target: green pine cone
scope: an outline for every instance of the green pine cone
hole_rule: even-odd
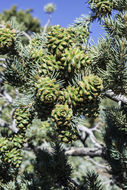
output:
[[[77,131],[76,130],[71,128],[72,127],[62,129],[62,127],[57,130],[58,136],[58,138],[61,142],[70,144],[71,143],[73,142],[71,141],[76,141],[78,139],[77,136]]]
[[[88,28],[86,27],[77,27],[76,31],[77,39],[81,44],[85,42],[88,38],[90,33],[89,32]]]
[[[104,15],[109,14],[110,15],[112,11],[113,7],[113,2],[109,0],[89,0],[89,2],[87,3],[91,4],[91,8],[96,15],[97,16],[101,18],[103,14]]]
[[[3,138],[5,137],[0,138],[0,149],[1,157],[2,161],[6,164],[10,164],[8,165],[13,166],[19,167],[19,166],[21,163],[22,159],[21,148],[22,148],[24,143],[24,139],[23,138],[18,135],[20,134],[15,134],[15,137],[9,138]]]
[[[76,37],[77,33],[76,29],[72,27],[66,28],[62,28],[58,25],[51,27],[50,33],[49,31],[47,38],[48,38],[48,43],[47,43],[50,54],[51,52],[54,55],[56,55],[56,58],[60,59],[61,58],[63,53],[64,53],[65,49],[67,49],[73,46],[77,43],[78,43],[78,41]]]
[[[51,76],[51,74],[53,71],[57,71],[61,69],[62,67],[60,62],[58,61],[56,61],[56,56],[51,55],[53,54],[49,54],[43,49],[31,49],[30,56],[30,60],[35,66],[38,63],[40,65],[39,74],[42,75],[47,76]]]
[[[91,60],[90,62],[90,58],[87,53],[86,55],[83,50],[80,50],[80,48],[76,47],[74,48],[65,49],[65,53],[63,53],[63,55],[61,59],[61,61],[62,61],[64,65],[64,69],[67,70],[68,73],[75,72],[76,74],[76,72],[81,70],[85,68],[86,66],[90,64]]]
[[[5,162],[14,167],[17,167],[17,169],[20,165],[22,161],[22,156],[21,149],[14,148],[12,149],[7,151],[4,155],[4,162]]]
[[[42,102],[45,104],[47,103],[50,104],[54,103],[57,99],[59,94],[60,85],[56,82],[56,79],[51,79],[48,77],[42,77],[44,76],[40,77],[36,83],[35,84],[36,95],[40,100]]]
[[[60,58],[62,55],[64,49],[67,48],[68,48],[68,42],[67,44],[69,37],[67,36],[66,29],[64,28],[62,28],[58,25],[54,26],[53,26],[48,34],[47,39],[48,37],[48,46],[49,52],[53,54],[54,56],[55,54],[57,58]]]
[[[88,76],[85,76],[84,75],[83,80],[78,82],[79,87],[79,91],[80,97],[81,95],[84,99],[89,101],[90,100],[99,96],[103,88],[103,86],[101,78],[97,77],[99,76],[93,75],[92,74]]]
[[[71,143],[73,141],[77,140],[77,131],[71,127],[71,121],[73,114],[73,112],[71,108],[66,104],[62,105],[63,104],[57,104],[51,114],[51,119],[53,123],[54,121],[56,128],[56,135],[61,142],[67,143]]]
[[[19,129],[17,133],[13,134],[12,136],[8,138],[3,138],[5,137],[0,138],[0,150],[2,158],[2,160],[4,163],[13,167],[19,167],[22,161],[22,155],[21,151],[23,147],[25,142],[26,142],[25,133],[27,128],[29,127],[32,120],[32,116],[29,110],[29,106],[25,107],[21,107],[16,109],[14,113],[13,118],[17,120],[16,121],[18,129]]]
[[[63,104],[67,104],[68,106],[72,108],[76,107],[77,103],[79,100],[79,88],[74,86],[67,86],[66,88],[61,90],[60,93],[58,100],[59,102]]]
[[[0,28],[0,53],[4,54],[8,53],[14,49],[14,47],[16,39],[16,32],[17,31],[6,28]]]
[[[14,113],[13,118],[16,119],[17,127],[18,127],[20,131],[25,132],[26,128],[28,127],[31,120],[32,115],[31,114],[29,111],[30,110],[26,107],[21,107],[23,108],[17,108]]]
[[[43,62],[43,58],[45,54],[45,50],[43,49],[31,49],[30,56],[31,61],[35,64],[38,63],[39,63],[39,64]]]
[[[57,104],[53,110],[52,111],[51,116],[51,120],[56,123],[57,126],[69,126],[70,124],[71,118],[72,120],[73,112],[71,108],[68,108],[70,107],[66,104],[64,105],[60,104]]]
[[[43,74],[44,73],[46,75],[50,76],[53,71],[59,71],[61,68],[61,63],[58,61],[56,61],[56,56],[54,56],[51,54],[45,54],[47,55],[43,56],[43,59],[41,63],[41,70],[39,72]]]
[[[79,90],[79,96],[80,94],[79,102],[77,104],[77,109],[85,115],[85,116],[90,117],[96,117],[98,115],[99,107],[100,95],[102,91],[103,88],[102,79],[95,75],[90,74],[92,75],[82,77],[84,78],[83,79],[83,80],[78,82]]]
[[[111,13],[111,12],[113,8],[113,3],[109,0],[102,0],[104,1],[101,0],[99,1],[95,4],[95,8],[97,8],[99,13],[102,14],[106,14]]]

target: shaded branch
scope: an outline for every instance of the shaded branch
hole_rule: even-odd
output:
[[[87,158],[86,160],[91,162],[92,163],[97,167],[102,168],[109,171],[111,169],[109,167],[104,164],[102,164],[98,163],[91,158]]]
[[[66,150],[65,153],[66,155],[73,156],[88,156],[92,158],[93,157],[102,157],[103,152],[102,149],[103,148],[71,148],[70,150]]]
[[[112,90],[107,90],[105,93],[106,97],[107,97],[117,102],[122,102],[122,103],[127,105],[127,97],[124,95],[118,94],[120,95],[115,94]]]
[[[79,124],[78,123],[77,128],[78,130],[87,134],[88,134],[88,136],[91,140],[95,147],[102,148],[102,145],[99,143],[94,135],[94,131],[97,130],[95,128],[91,129],[93,128],[88,128],[83,125]]]

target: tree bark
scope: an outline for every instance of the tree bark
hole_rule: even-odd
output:
[[[102,157],[103,152],[102,148],[71,148],[70,150],[66,150],[65,153],[66,155],[71,156],[88,156],[92,158],[95,157]]]

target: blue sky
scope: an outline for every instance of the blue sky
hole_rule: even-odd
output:
[[[1,0],[0,5],[0,12],[1,12],[5,9],[10,9],[12,5],[17,5],[18,7],[18,9],[26,9],[31,8],[35,11],[32,14],[40,20],[42,25],[46,25],[45,24],[48,18],[48,16],[45,12],[44,14],[43,7],[48,3],[54,3],[56,6],[56,10],[54,14],[53,15],[51,23],[53,25],[58,24],[64,27],[66,27],[73,23],[75,19],[75,18],[79,17],[83,14],[88,15],[90,11],[90,10],[88,7],[87,0]],[[91,35],[94,41],[97,42],[98,38],[100,37],[100,33],[102,35],[104,35],[104,30],[102,29],[101,28],[97,22],[94,22],[91,27],[92,35]]]

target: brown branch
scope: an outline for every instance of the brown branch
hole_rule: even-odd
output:
[[[66,150],[65,153],[66,155],[71,156],[88,156],[92,158],[95,157],[102,157],[103,151],[102,150],[104,149],[100,148],[71,148],[70,150]]]
[[[106,97],[107,97],[117,102],[122,102],[122,103],[127,105],[127,97],[124,95],[118,94],[120,95],[115,94],[112,90],[107,90],[105,93]]]

